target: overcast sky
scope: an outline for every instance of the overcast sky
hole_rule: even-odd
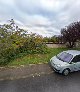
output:
[[[18,25],[22,28],[27,29],[31,32],[39,34],[45,36],[51,36],[60,34],[61,27],[62,28],[66,26],[75,21],[79,21],[80,19],[80,0],[0,0],[0,23],[5,23],[5,21],[6,21],[13,18]]]

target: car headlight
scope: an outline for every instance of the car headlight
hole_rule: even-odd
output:
[[[59,65],[58,63],[57,67],[61,67],[60,63]]]

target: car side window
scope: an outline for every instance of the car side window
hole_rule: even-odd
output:
[[[77,63],[75,62],[80,62],[80,55],[78,55],[73,58],[72,62]]]

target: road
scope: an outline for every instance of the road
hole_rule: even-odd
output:
[[[80,92],[80,72],[78,72],[72,73],[67,76],[63,76],[59,74],[53,72],[53,73],[44,74],[32,76],[25,78],[16,79],[12,80],[3,80],[1,81],[0,79],[0,92]]]

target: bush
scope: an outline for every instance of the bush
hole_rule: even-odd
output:
[[[13,20],[9,21],[12,23],[8,24],[5,24],[0,26],[0,64],[3,65],[8,64],[11,60],[12,59],[16,58],[16,57],[20,56],[20,53],[32,54],[41,53],[46,53],[47,51],[47,46],[43,43],[43,39],[42,36],[34,34],[30,34],[28,35],[26,31],[22,29],[18,28],[18,26],[16,26]]]

